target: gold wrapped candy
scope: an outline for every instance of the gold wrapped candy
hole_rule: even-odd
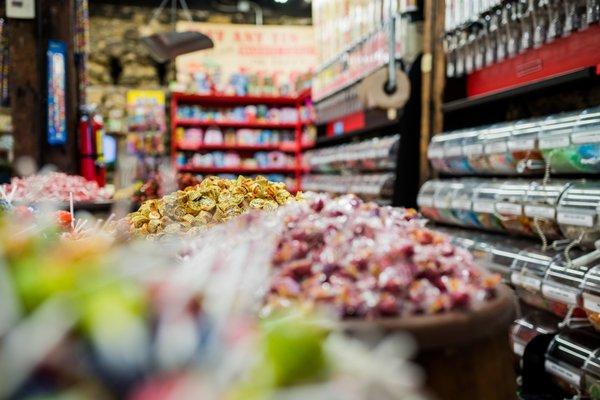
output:
[[[226,221],[252,209],[273,210],[279,206],[298,199],[300,194],[294,197],[285,188],[285,184],[269,182],[266,178],[259,176],[253,179],[240,176],[236,179],[231,180],[214,177],[208,177],[198,184],[165,196],[161,199],[144,201],[139,210],[128,215],[127,219],[133,233],[154,238],[165,234],[186,233],[198,232],[211,226]]]

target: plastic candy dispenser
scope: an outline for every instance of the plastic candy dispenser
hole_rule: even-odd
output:
[[[596,173],[600,172],[600,107],[589,109],[582,112],[574,125],[571,140],[574,148],[573,152],[573,156],[570,160],[574,169],[579,172],[592,173]]]
[[[600,331],[600,266],[595,266],[586,273],[582,287],[582,306],[590,322],[596,329]]]
[[[476,215],[479,222],[482,227],[488,230],[498,231],[502,231],[503,227],[499,218],[496,212],[495,204],[502,185],[503,184],[493,181],[482,183],[475,188],[473,194],[473,210]]]
[[[501,185],[496,198],[495,208],[496,212],[500,217],[500,221],[505,230],[511,234],[532,235],[532,220],[524,215],[524,205],[529,183],[525,181],[508,181]]]
[[[454,174],[466,174],[474,172],[470,167],[467,156],[463,153],[463,148],[465,137],[465,131],[457,131],[449,134],[445,134],[446,138],[444,142],[444,161],[448,172]]]
[[[527,345],[537,336],[543,334],[555,334],[558,330],[559,319],[549,314],[540,312],[536,312],[516,320],[512,325],[510,339],[514,354],[519,357],[523,357]]]
[[[440,181],[440,185],[434,196],[434,206],[437,210],[439,214],[439,221],[445,223],[456,225],[462,225],[462,221],[456,217],[453,211],[453,202],[456,191],[462,189],[464,185],[458,181]]]
[[[536,249],[521,250],[514,259],[514,263],[511,267],[511,272],[510,281],[513,285],[518,296],[522,301],[528,304],[541,309],[551,310],[549,302],[542,297],[542,283],[551,263],[553,262],[553,256],[545,254]]]
[[[511,136],[508,141],[508,148],[512,158],[516,163],[516,172],[522,174],[528,174],[543,171],[545,165],[542,154],[538,149],[538,136],[541,126],[541,120],[529,120],[516,122]]]
[[[434,170],[438,172],[445,173],[449,173],[450,171],[445,161],[444,148],[444,142],[448,140],[446,135],[437,135],[432,138],[428,148],[428,158]]]
[[[491,169],[486,156],[484,153],[484,148],[482,138],[485,134],[486,130],[481,128],[480,130],[466,131],[463,146],[463,152],[465,155],[469,164],[470,169],[477,174],[484,174],[489,173]]]
[[[553,262],[547,272],[542,284],[542,293],[545,299],[549,301],[551,311],[559,316],[567,316],[570,310],[579,310],[573,315],[578,316],[584,316],[579,308],[582,304],[582,287],[585,276],[589,270],[589,266],[576,266],[565,262],[561,260]]]
[[[484,144],[484,152],[487,158],[488,163],[490,167],[490,172],[501,174],[511,174],[516,172],[516,163],[508,149],[508,141],[511,135],[513,128],[513,124],[497,124],[489,127],[484,135],[482,135],[482,140]]]
[[[460,182],[453,194],[451,205],[454,217],[461,222],[460,225],[470,227],[480,227],[480,224],[476,214],[472,210],[472,204],[473,192],[479,181],[465,179]]]
[[[587,248],[593,248],[596,240],[600,239],[600,226],[598,217],[598,213],[600,208],[600,183],[576,182],[567,188],[560,198],[557,210],[557,221],[564,236],[569,239]]]
[[[584,330],[575,330],[558,333],[553,339],[547,351],[544,366],[547,373],[554,377],[555,381],[563,388],[567,391],[573,394],[586,394],[586,389],[584,386],[584,372],[583,368],[586,363],[600,348],[600,338],[591,332]]]
[[[440,185],[440,181],[431,180],[424,183],[420,189],[419,193],[417,197],[417,203],[420,211],[425,217],[435,221],[440,221],[440,216],[438,210],[434,206],[434,196],[436,192]]]
[[[571,134],[573,130],[573,126],[577,120],[578,116],[574,113],[564,114],[548,117],[542,122],[538,140],[538,144],[546,162],[553,173],[570,173],[577,172],[571,161],[575,154],[575,149],[571,142]]]
[[[545,239],[551,240],[561,238],[561,233],[556,218],[556,209],[561,195],[572,183],[568,181],[557,181],[553,180],[546,184],[536,182],[532,182],[527,191],[524,208],[524,213],[532,222],[532,228],[535,235],[541,233]]]

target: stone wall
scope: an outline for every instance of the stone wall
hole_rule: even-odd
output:
[[[90,0],[90,53],[88,70],[91,85],[122,85],[130,87],[142,87],[147,88],[165,85],[169,80],[174,79],[174,69],[173,65],[159,66],[153,61],[146,50],[140,42],[140,37],[149,34],[170,29],[169,13],[166,9],[157,21],[150,23],[154,9],[147,7],[101,4]],[[226,13],[204,10],[192,10],[193,20],[198,21],[224,23],[253,23],[253,14]],[[310,19],[271,15],[267,12],[265,16],[265,24],[298,24],[303,25],[310,24]],[[180,12],[179,19],[185,19],[184,15]]]

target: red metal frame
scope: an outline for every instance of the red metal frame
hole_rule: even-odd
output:
[[[206,127],[215,126],[227,128],[243,128],[266,129],[293,129],[296,127],[296,123],[260,122],[262,121],[234,121],[212,120],[205,120],[207,121],[188,119],[180,119],[176,120],[176,126],[199,127]]]
[[[208,174],[221,174],[226,173],[237,174],[278,173],[296,173],[296,167],[275,167],[263,168],[255,167],[257,168],[245,167],[224,167],[220,168],[214,167],[191,166],[189,167],[179,167],[177,171],[184,172],[188,172]]]
[[[296,153],[296,147],[295,142],[285,142],[277,145],[239,145],[217,144],[204,144],[197,146],[192,146],[178,145],[176,149],[186,151],[233,151],[248,152],[271,151],[280,151],[290,153]]]
[[[276,96],[247,96],[205,95],[191,94],[175,92],[171,93],[170,103],[171,109],[170,113],[171,129],[171,160],[173,168],[181,172],[186,172],[210,174],[229,173],[249,174],[264,173],[280,173],[293,174],[296,182],[296,187],[290,190],[295,191],[300,190],[302,174],[304,171],[302,157],[302,127],[313,122],[298,119],[296,123],[276,123],[252,121],[247,122],[231,121],[204,121],[177,119],[177,108],[179,104],[193,104],[216,107],[264,104],[272,106],[283,106],[296,107],[299,112],[300,107],[310,101],[311,91],[307,89],[302,91],[296,97]],[[179,146],[175,139],[176,129],[182,126],[196,126],[200,127],[215,126],[239,128],[274,129],[293,129],[295,133],[295,140],[293,144],[286,143],[275,146],[258,145],[254,146],[238,145],[233,146],[225,145],[202,145],[192,149]],[[247,168],[243,167],[231,168],[189,167],[176,167],[176,154],[179,149],[190,151],[214,151],[223,150],[254,151],[277,150],[295,154],[295,162],[293,167],[273,168]]]
[[[334,120],[327,123],[326,128],[326,135],[329,137],[344,134],[364,128],[366,125],[366,120],[364,111],[359,111]]]
[[[467,97],[471,98],[500,92],[588,68],[593,67],[599,72],[600,58],[600,25],[594,25],[583,31],[573,33],[569,36],[560,38],[537,49],[533,49],[515,57],[485,68],[468,75],[466,81]]]

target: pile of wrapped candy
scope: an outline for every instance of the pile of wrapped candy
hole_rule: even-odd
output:
[[[6,214],[0,220],[0,369],[0,398],[23,399],[44,398],[63,399],[209,399],[256,400],[282,398],[294,400],[312,398],[367,400],[375,387],[381,400],[423,400],[418,391],[420,377],[406,361],[411,345],[399,339],[372,350],[338,333],[328,331],[310,315],[295,311],[259,321],[251,311],[261,300],[255,296],[242,296],[248,293],[256,294],[260,282],[250,260],[268,260],[271,254],[257,251],[272,246],[260,237],[228,236],[235,224],[224,224],[207,231],[203,237],[206,246],[192,259],[181,259],[166,248],[147,241],[117,242],[109,235],[64,236],[55,223],[32,219],[27,225],[17,216]],[[251,241],[254,257],[239,257],[242,247],[231,244]],[[387,365],[386,371],[374,373],[377,365]]]
[[[128,219],[134,234],[152,238],[166,234],[172,234],[182,232],[192,234],[197,233],[213,225],[227,221],[252,209],[272,210],[295,199],[285,188],[285,184],[269,182],[266,178],[260,176],[254,179],[241,176],[234,180],[211,177],[206,178],[198,186],[191,186],[156,200],[150,200],[143,203],[137,211],[129,215]]]
[[[292,212],[285,213],[285,223],[273,260],[274,269],[265,311],[287,306],[295,303],[330,306],[344,318],[369,318],[432,314],[453,310],[475,308],[494,295],[499,276],[487,275],[476,267],[470,253],[452,245],[447,236],[427,229],[414,210],[378,206],[373,203],[365,203],[355,196],[349,195],[333,199],[323,195],[308,196],[306,202]]]
[[[74,202],[92,202],[110,199],[110,195],[94,181],[89,181],[81,176],[69,175],[59,172],[50,172],[46,173],[33,175],[23,178],[13,177],[10,184],[2,185],[0,188],[6,197],[13,201],[30,203],[31,202],[51,201],[60,202],[68,202],[72,193]]]

